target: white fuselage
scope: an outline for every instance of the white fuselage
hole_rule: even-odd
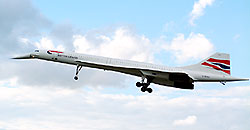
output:
[[[220,82],[224,84],[229,81],[245,81],[249,79],[235,78],[231,76],[230,65],[230,58],[229,54],[223,53],[216,53],[204,60],[199,63],[188,66],[180,67],[169,67],[162,65],[157,65],[153,64],[134,61],[118,59],[105,57],[82,54],[70,52],[63,52],[51,50],[35,50],[35,52],[27,55],[15,57],[12,59],[39,59],[69,64],[76,65],[76,73],[74,77],[75,80],[78,80],[78,75],[81,70],[83,66],[88,67],[118,72],[135,76],[141,77],[141,82],[137,82],[136,86],[140,88],[142,92],[147,92],[151,93],[153,88],[149,88],[150,83],[153,83],[161,85],[183,89],[194,89],[194,82]]]
[[[41,50],[32,54],[37,58],[40,59],[69,64],[76,65],[81,65],[87,67],[102,69],[106,70],[110,70],[141,77],[141,75],[137,73],[134,73],[132,69],[146,70],[143,72],[147,73],[147,70],[158,72],[157,76],[161,76],[163,79],[165,75],[166,80],[169,77],[165,74],[160,75],[162,72],[175,73],[186,73],[195,81],[217,82],[220,81],[234,81],[238,79],[232,77],[229,75],[224,74],[221,72],[211,71],[207,71],[207,69],[202,67],[198,68],[178,67],[169,67],[162,65],[158,65],[147,63],[119,59],[103,57],[76,53],[71,52],[55,53],[48,54],[46,50]]]

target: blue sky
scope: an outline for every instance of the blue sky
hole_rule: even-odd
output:
[[[158,37],[161,35],[163,26],[165,25],[167,21],[175,21],[182,22],[185,17],[183,17],[183,13],[188,14],[192,6],[193,2],[191,1],[188,3],[182,4],[177,4],[181,1],[160,1],[156,2],[144,1],[98,1],[75,1],[74,3],[67,1],[57,1],[49,2],[50,4],[48,6],[48,1],[34,1],[34,4],[38,6],[46,15],[48,17],[57,23],[66,22],[71,22],[72,24],[85,29],[101,28],[106,26],[110,26],[118,24],[126,24],[131,25],[136,27],[138,32],[146,35],[150,37]],[[179,5],[178,8],[174,8],[173,4],[174,5]],[[179,11],[179,7],[183,9],[183,11]],[[188,4],[190,5],[190,7],[186,6]],[[164,14],[167,17],[163,17]]]
[[[100,1],[94,0],[90,1],[36,0],[0,0],[0,52],[1,56],[0,62],[0,129],[6,130],[11,129],[44,129],[89,129],[93,130],[104,129],[144,129],[201,130],[221,129],[234,130],[248,130],[250,126],[250,86],[249,82],[243,82],[227,83],[225,87],[219,83],[195,83],[194,91],[177,89],[156,85],[150,85],[154,90],[153,94],[142,93],[134,84],[141,79],[117,73],[85,68],[81,71],[79,81],[75,82],[73,78],[75,71],[75,67],[61,64],[35,60],[25,61],[15,61],[8,58],[30,52],[37,48],[42,49],[53,49],[65,51],[74,51],[82,53],[161,64],[169,66],[182,66],[196,63],[216,52],[230,53],[231,59],[232,76],[249,78],[250,66],[249,58],[250,38],[250,7],[250,1],[244,0],[239,1],[227,0],[181,0],[169,1],[165,0],[151,1],[111,1]]]
[[[56,1],[36,0],[32,2],[41,12],[55,24],[69,23],[84,32],[95,29],[100,29],[112,26],[132,26],[139,35],[144,35],[153,41],[159,39],[159,37],[164,36],[171,39],[179,33],[183,33],[187,37],[191,32],[204,34],[215,46],[215,51],[230,53],[234,61],[232,65],[242,66],[241,68],[247,68],[248,64],[241,64],[241,60],[247,59],[243,56],[247,56],[248,52],[250,39],[248,35],[250,32],[250,26],[248,23],[250,19],[250,14],[249,16],[250,9],[246,6],[250,4],[249,1],[238,1],[240,2],[218,0],[213,2],[212,6],[208,6],[203,10],[204,15],[195,20],[195,26],[191,26],[188,22],[190,18],[190,13],[193,7],[194,1],[183,1],[179,0],[175,1],[158,1],[156,2],[148,1],[84,1]],[[163,62],[167,54],[160,56]],[[239,73],[246,77],[243,73],[245,72],[244,70]],[[165,27],[170,23],[169,28]]]
[[[175,1],[159,1],[155,2],[147,1],[99,1],[76,1],[72,2],[68,1],[57,1],[35,0],[34,2],[35,6],[39,8],[43,14],[55,23],[69,22],[74,25],[83,29],[101,28],[118,24],[126,24],[134,26],[138,32],[152,38],[156,38],[165,33],[163,29],[166,23],[173,21],[178,27],[176,32],[179,32],[187,34],[191,31],[199,32],[208,34],[212,31],[216,37],[217,33],[225,40],[224,36],[233,37],[237,33],[246,33],[249,29],[249,25],[247,25],[249,18],[247,5],[249,5],[249,1],[241,1],[237,2],[231,1],[215,1],[212,6],[207,7],[204,16],[195,22],[198,26],[190,27],[188,23],[189,15],[194,3],[193,1],[183,1],[179,0]],[[229,28],[235,31],[223,31]]]

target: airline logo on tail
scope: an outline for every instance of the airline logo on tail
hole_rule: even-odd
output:
[[[230,60],[224,60],[212,58],[209,58],[209,59],[201,64],[201,65],[205,66],[221,71],[230,75]]]

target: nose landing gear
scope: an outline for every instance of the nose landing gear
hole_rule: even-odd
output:
[[[75,76],[74,79],[77,80],[78,80],[78,76]]]
[[[78,80],[78,75],[82,68],[82,66],[78,65],[77,64],[76,73],[76,74],[74,78],[76,80]]]

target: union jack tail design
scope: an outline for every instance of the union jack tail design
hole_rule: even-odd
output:
[[[221,71],[230,75],[231,74],[230,69],[230,58],[229,54],[221,53],[216,53],[210,57],[206,60],[201,62],[201,65],[206,67],[220,71]]]

